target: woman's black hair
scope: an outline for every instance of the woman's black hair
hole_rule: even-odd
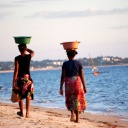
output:
[[[21,53],[25,51],[27,48],[26,44],[19,44],[18,46],[19,50]]]
[[[68,51],[67,52],[67,56],[71,57],[71,58],[75,56],[75,55],[79,53],[75,50],[70,50]]]

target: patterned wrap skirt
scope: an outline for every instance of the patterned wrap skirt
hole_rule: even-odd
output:
[[[34,98],[34,89],[33,82],[29,75],[27,74],[25,74],[24,77],[19,77],[17,80],[17,86],[19,89],[18,93],[21,99],[23,99],[29,97],[30,97],[32,101]]]
[[[67,77],[65,80],[65,96],[66,100],[65,102],[67,109],[71,111],[71,110],[78,111],[84,111],[86,108],[86,99],[85,97],[83,88],[81,80],[79,76],[74,76],[72,77]]]

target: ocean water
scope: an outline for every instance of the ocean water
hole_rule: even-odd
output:
[[[109,67],[100,67],[98,71],[103,72],[98,76],[93,76],[91,68],[84,68],[84,72],[87,86],[87,92],[85,95],[87,99],[87,107],[86,112],[88,112],[98,114],[109,115],[118,116],[124,119],[128,120],[128,66],[113,66]],[[31,105],[36,106],[51,108],[55,108],[66,109],[65,104],[65,97],[59,95],[59,90],[60,80],[61,70],[43,70],[39,71],[31,71],[31,75],[34,82],[35,92],[33,101],[31,101]],[[10,99],[11,93],[13,75],[12,71],[8,73],[0,73],[0,86],[2,86],[2,88],[0,91],[0,102],[11,103]]]

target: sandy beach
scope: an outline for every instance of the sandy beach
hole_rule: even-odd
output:
[[[61,109],[45,108],[38,107],[34,106],[31,106],[31,113],[30,111],[31,118],[21,117],[16,114],[19,110],[18,105],[17,103],[7,104],[9,103],[0,103],[0,128],[128,128],[128,121],[121,120],[120,118],[111,116],[98,115],[87,113],[81,113],[80,118],[80,123],[78,123],[70,122],[70,112],[66,110]],[[25,107],[24,109],[24,114],[25,112]]]

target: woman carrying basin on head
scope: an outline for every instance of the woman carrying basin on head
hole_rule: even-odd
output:
[[[79,121],[79,114],[80,112],[85,110],[86,108],[86,100],[84,94],[87,92],[86,87],[86,83],[84,77],[83,68],[80,62],[74,59],[74,58],[77,53],[77,51],[73,50],[67,50],[67,55],[69,60],[63,63],[62,68],[62,72],[60,84],[60,94],[63,95],[63,85],[65,82],[65,97],[66,101],[65,101],[67,109],[70,111],[71,111],[71,117],[70,121],[74,121],[78,123]],[[76,119],[75,117],[76,115]]]
[[[19,105],[20,111],[16,113],[20,116],[23,116],[23,100],[25,97],[26,101],[26,117],[28,118],[31,116],[29,115],[30,109],[30,100],[33,100],[34,91],[32,78],[31,79],[30,73],[30,69],[29,71],[30,66],[30,62],[32,57],[34,56],[34,52],[30,49],[27,48],[26,44],[20,44],[19,43],[18,48],[20,52],[20,55],[16,56],[15,59],[15,66],[13,80],[13,90],[16,91],[19,95],[21,99],[19,102]],[[26,53],[28,52],[29,54]]]

